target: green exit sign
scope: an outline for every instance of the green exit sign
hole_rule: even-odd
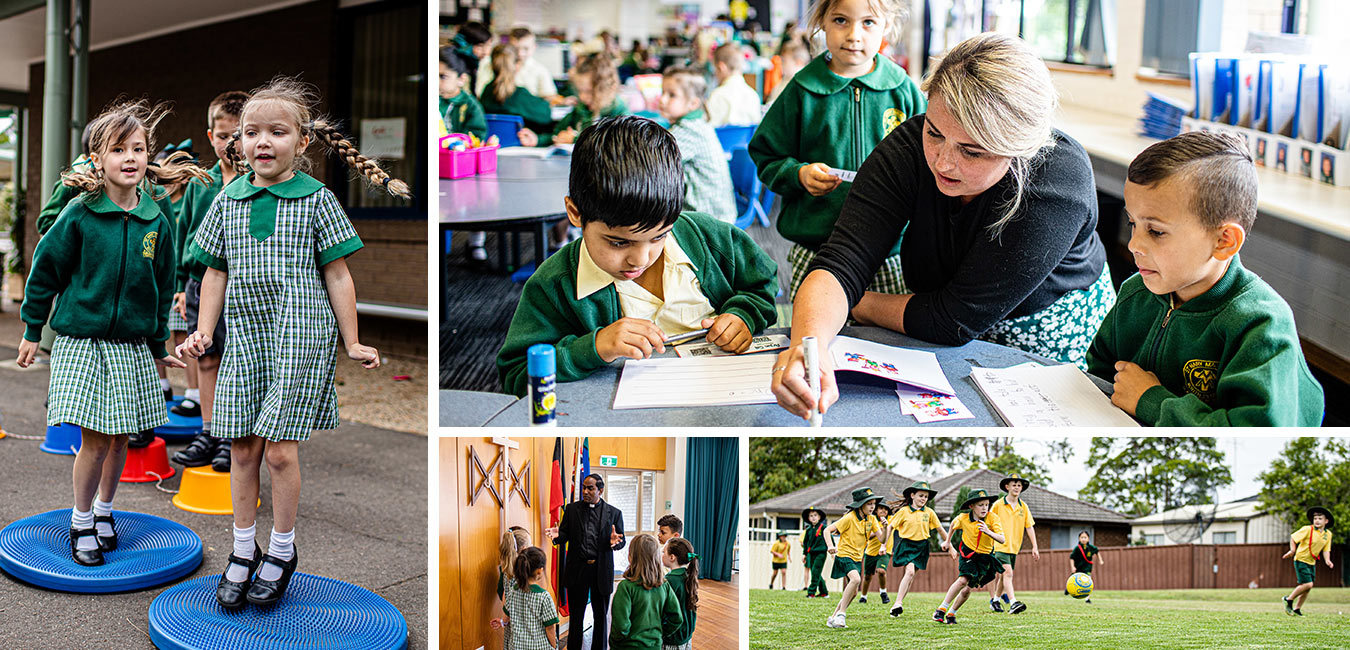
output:
[[[600,465],[603,467],[617,467],[618,462],[617,456],[613,456],[601,455],[600,458]]]

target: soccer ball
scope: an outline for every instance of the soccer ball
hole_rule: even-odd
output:
[[[1088,598],[1091,594],[1094,587],[1092,579],[1090,575],[1083,573],[1075,573],[1069,577],[1066,586],[1066,590],[1068,594],[1075,598],[1080,599]]]

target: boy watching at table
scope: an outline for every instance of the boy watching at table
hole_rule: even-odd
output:
[[[527,349],[539,342],[556,348],[556,381],[577,381],[619,358],[643,359],[664,351],[667,338],[707,328],[706,340],[729,352],[744,352],[753,337],[776,319],[777,266],[744,231],[698,212],[680,212],[684,193],[680,153],[673,137],[655,122],[629,115],[602,119],[581,133],[574,149],[565,206],[570,224],[581,229],[583,235],[543,262],[527,281],[496,363],[506,392],[524,395],[527,381]]]
[[[1307,367],[1290,307],[1266,282],[1242,266],[1238,254],[1252,228],[1257,214],[1257,177],[1248,149],[1235,136],[1193,131],[1150,146],[1130,163],[1124,193],[1127,215],[1133,231],[1128,247],[1140,272],[1126,280],[1087,353],[1089,372],[1114,383],[1113,403],[1145,424],[1159,426],[1318,426],[1323,419],[1324,392]]]

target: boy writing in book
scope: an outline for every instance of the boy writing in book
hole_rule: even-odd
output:
[[[1123,197],[1133,233],[1128,246],[1140,271],[1123,283],[1116,303],[1105,319],[1087,355],[1089,372],[1114,382],[1113,403],[1145,424],[1159,426],[1315,426],[1321,423],[1324,406],[1323,390],[1307,368],[1289,306],[1267,283],[1241,265],[1238,254],[1252,228],[1257,209],[1257,178],[1247,148],[1233,136],[1193,131],[1150,146],[1130,163]]]
[[[753,335],[775,320],[774,297],[777,290],[777,266],[743,230],[698,212],[681,212],[684,190],[679,150],[672,135],[654,122],[631,115],[601,119],[581,133],[574,149],[565,206],[570,224],[581,229],[583,236],[543,262],[526,283],[496,363],[505,391],[523,396],[527,380],[526,359],[528,347],[542,342],[556,347],[556,379],[560,382],[579,380],[619,358],[643,359],[664,351],[667,338],[707,328],[706,340],[731,353],[747,350]]]

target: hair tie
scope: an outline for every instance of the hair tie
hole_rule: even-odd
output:
[[[393,178],[387,176],[382,182],[382,184],[387,191],[389,183],[392,179]]]
[[[687,554],[687,558],[688,560],[692,560],[699,559],[700,557],[697,553],[691,552]]]

